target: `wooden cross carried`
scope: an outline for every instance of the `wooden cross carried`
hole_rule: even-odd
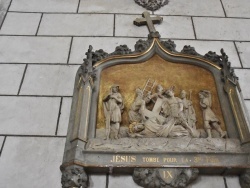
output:
[[[163,20],[163,18],[159,16],[151,17],[150,16],[149,12],[146,11],[142,13],[142,17],[144,18],[136,18],[134,21],[134,25],[138,26],[147,25],[149,32],[150,33],[149,36],[155,38],[159,38],[160,36],[159,32],[155,30],[154,24],[160,24]]]

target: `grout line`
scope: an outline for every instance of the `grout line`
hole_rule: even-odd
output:
[[[114,14],[114,20],[113,25],[114,23],[113,28],[113,37],[115,37],[115,28],[116,24],[115,26],[116,22],[116,14]]]
[[[66,38],[75,37],[90,37],[92,38],[105,37],[109,38],[112,37],[113,39],[113,35],[111,36],[111,35],[107,36],[103,35],[38,35],[37,37],[33,35],[18,35],[12,34],[14,35],[10,34],[0,34],[0,38],[2,36],[10,36],[14,37],[12,36],[19,37],[36,37],[34,38],[41,37],[48,37],[61,38],[66,37],[64,38],[68,37]],[[139,39],[144,38],[148,38],[144,36],[139,37],[135,36],[117,36],[117,38],[141,38]]]
[[[65,66],[69,66],[73,65],[74,66],[83,64],[81,63],[72,63],[68,64],[64,63],[17,63],[19,62],[11,63],[13,62],[8,63],[4,62],[0,62],[0,65],[27,65],[25,64],[32,65],[49,65],[54,66],[52,65]]]
[[[46,38],[50,37],[57,38],[63,38],[61,37],[69,38],[73,36],[71,35],[63,35],[65,36],[61,35],[37,35],[39,36],[31,35],[27,35],[29,34],[25,35],[10,34],[0,34],[0,38],[1,36],[5,37],[3,36],[19,37],[33,37],[35,38],[42,37],[40,38],[44,37],[48,37]],[[76,35],[74,35],[80,37],[82,36],[79,35],[80,36]],[[88,36],[91,37],[96,37],[94,36]],[[83,37],[84,37],[83,35],[82,38]]]
[[[68,64],[62,63],[24,63],[10,62],[8,63],[4,62],[0,62],[0,65],[6,65],[4,64],[11,65],[24,65],[22,64],[27,65],[25,64],[32,65],[57,65],[64,66],[79,65],[79,66],[83,63],[72,63]]]
[[[69,97],[69,98],[73,97],[73,95],[69,96],[71,95],[66,96],[65,94],[65,96],[59,95],[14,95],[0,94],[0,97],[49,97],[53,98],[64,97]]]
[[[0,158],[1,156],[1,155],[3,151],[4,146],[6,141],[7,136],[5,136],[1,147],[0,150]]]
[[[52,14],[63,14],[76,15],[80,15],[80,14],[84,15],[88,14],[93,15],[111,15],[115,14],[124,15],[141,15],[141,13],[117,13],[113,12],[111,13],[105,12],[107,13],[97,12],[77,12],[79,13],[73,12],[39,12],[27,11],[29,12],[25,11],[10,11],[8,12],[19,13],[37,13]]]
[[[72,45],[73,41],[73,37],[71,37],[70,45],[69,50],[67,62],[67,65],[69,65],[69,63],[71,52]]]
[[[43,13],[42,12],[40,19],[37,29],[35,36],[36,35],[37,37],[38,31],[39,31],[41,22],[43,17]]]
[[[20,13],[36,13],[53,14],[73,14],[71,15],[78,14],[98,14],[102,15],[104,14],[108,15],[112,14],[127,15],[142,15],[139,13],[114,13],[116,12],[111,13],[107,13],[89,12],[90,13],[86,12],[77,13],[75,12],[41,12],[23,11],[9,11],[7,12]],[[198,15],[177,15],[161,14],[156,14],[160,16],[164,16],[175,17],[173,16],[180,17],[193,17],[210,18],[225,18],[225,16],[216,16],[206,15],[202,16]],[[250,19],[250,17],[230,17],[226,16],[226,18],[239,19]],[[155,14],[152,10],[152,14],[155,15]]]
[[[3,65],[24,65],[29,64],[27,65],[37,66],[35,65],[40,66],[44,66],[42,65],[47,66],[78,66],[80,67],[82,63],[77,63],[79,64],[73,63],[67,64],[63,63],[65,64],[59,63],[52,63],[54,64],[50,63],[1,63],[0,61],[0,66]],[[246,67],[242,68],[243,67],[234,67],[232,68],[245,69],[250,69],[250,68]],[[188,45],[190,44],[185,44]]]
[[[223,177],[225,188],[228,188],[225,176],[223,176]]]
[[[24,80],[25,75],[27,70],[28,64],[26,64],[23,74],[20,85],[19,86],[18,92],[17,95],[21,94],[20,93],[21,88]]]
[[[250,68],[235,68],[233,69],[244,70],[250,70]]]
[[[109,182],[109,174],[107,172],[106,177],[106,184],[105,188],[108,188]]]
[[[8,137],[6,136],[15,137],[40,137],[44,138],[42,137],[47,138],[66,138],[66,134],[65,136],[61,136],[57,135],[58,136],[52,135],[24,135],[12,134],[14,135],[8,134],[0,134],[0,136],[4,136]]]
[[[226,12],[224,6],[224,5],[222,1],[223,0],[220,0],[222,8],[223,8],[224,14],[226,18],[227,16]]]
[[[63,97],[61,97],[60,103],[58,116],[57,120],[57,124],[55,132],[55,135],[57,135],[59,123],[61,114],[61,110],[62,106]]]
[[[193,17],[191,17],[192,27],[193,25],[193,30],[195,38],[196,40],[197,38],[194,24]]]
[[[82,35],[40,35],[36,36],[32,35],[16,35],[4,34],[0,34],[0,37],[12,36],[19,37],[33,37],[35,38],[42,37],[40,38],[45,37],[50,38],[48,37],[59,38],[69,38],[73,37],[84,38],[114,38],[114,36],[106,36],[98,35],[100,36]],[[211,39],[197,39],[197,40],[193,38],[189,39],[185,38],[172,38],[162,37],[161,40],[171,39],[172,40],[186,40],[205,41],[213,41],[230,42],[250,42],[250,40],[235,40],[227,39],[229,40]],[[143,39],[147,39],[147,37],[143,36],[115,36],[115,38],[122,38]]]
[[[237,47],[235,42],[233,42],[237,53],[238,55],[239,60],[242,68],[244,68],[243,65],[240,55],[240,54]]]
[[[40,38],[45,37],[50,38],[48,37],[61,38],[69,38],[73,37],[82,38],[114,38],[114,36],[106,36],[98,35],[100,36],[84,35],[40,35],[36,36],[32,35],[16,35],[4,34],[0,34],[0,37],[12,36],[19,37],[33,37],[35,38],[42,37]],[[234,40],[230,39],[226,40],[216,39],[197,39],[197,41],[215,41],[228,42],[250,42],[250,40]],[[115,36],[115,38],[124,38],[141,39],[147,39],[147,37],[143,36]],[[194,40],[196,41],[194,38],[189,39],[185,38],[172,38],[162,37],[161,40],[171,39],[172,40]]]
[[[1,30],[3,25],[8,12],[9,12],[9,9],[12,3],[12,0],[11,0],[6,11],[3,19],[1,24],[0,29]]]
[[[79,13],[79,8],[81,0],[79,0],[78,3],[77,9],[76,13]]]

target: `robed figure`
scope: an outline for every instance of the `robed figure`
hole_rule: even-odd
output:
[[[106,139],[110,139],[111,127],[114,132],[114,138],[117,139],[118,139],[119,130],[121,121],[122,121],[121,115],[123,111],[124,107],[123,100],[121,95],[119,92],[119,86],[117,85],[113,85],[110,90],[110,92],[103,100],[104,111],[106,126]]]

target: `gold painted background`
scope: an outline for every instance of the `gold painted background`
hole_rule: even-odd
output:
[[[157,55],[155,55],[149,60],[145,62],[137,64],[125,64],[113,66],[106,69],[102,71],[101,76],[100,89],[98,107],[97,128],[105,128],[105,123],[103,109],[102,99],[109,93],[110,87],[114,84],[118,84],[120,87],[120,92],[124,99],[125,109],[122,115],[122,121],[121,126],[128,126],[128,111],[131,105],[135,98],[135,89],[138,87],[143,88],[148,78],[156,80],[156,85],[161,84],[164,89],[168,88],[173,85],[175,86],[175,96],[179,98],[180,91],[184,89],[187,93],[189,98],[189,90],[192,90],[192,94],[191,98],[196,112],[197,122],[196,124],[197,128],[204,128],[203,125],[202,111],[200,107],[199,102],[198,92],[203,89],[211,90],[212,96],[212,109],[219,119],[221,121],[222,127],[225,130],[224,120],[222,114],[215,83],[213,76],[210,72],[202,68],[192,65],[172,63],[164,60]]]

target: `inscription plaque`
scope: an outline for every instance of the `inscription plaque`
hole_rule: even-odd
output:
[[[146,23],[149,29],[148,40],[138,40],[133,51],[125,45],[118,46],[113,53],[109,54],[101,50],[94,51],[91,45],[83,62],[76,75],[74,90],[68,130],[63,161],[61,166],[63,187],[88,187],[88,174],[102,173],[131,174],[135,182],[142,187],[185,187],[191,182],[195,180],[199,174],[238,174],[241,178],[240,182],[243,187],[249,186],[250,150],[250,142],[249,121],[241,94],[241,90],[236,76],[224,51],[219,55],[211,51],[204,55],[198,54],[192,46],[185,46],[181,52],[177,52],[173,41],[169,40],[164,41],[160,39],[160,34],[155,29],[153,24],[161,22],[162,18],[158,16],[151,19],[149,13],[144,12],[143,17],[134,22],[139,26]]]

